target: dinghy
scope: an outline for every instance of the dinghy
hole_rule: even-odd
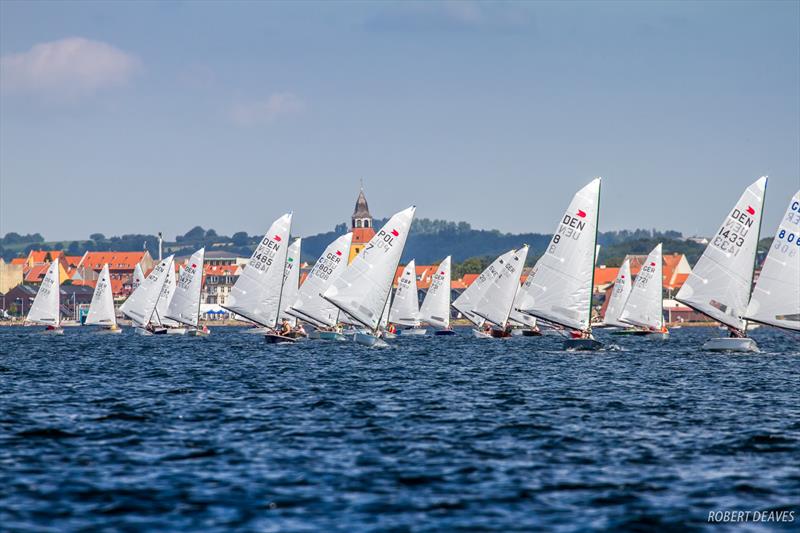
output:
[[[634,334],[646,335],[648,338],[665,340],[669,335],[664,323],[663,310],[663,267],[662,246],[660,242],[650,253],[642,265],[628,297],[618,318],[619,322],[637,327]]]
[[[630,262],[627,258],[621,266],[614,283],[612,292],[602,322],[594,327],[609,328],[628,328],[629,324],[622,322],[619,318],[631,292],[632,285],[631,280]]]
[[[447,256],[438,266],[431,278],[431,282],[419,312],[420,321],[441,329],[434,330],[434,335],[443,336],[451,336],[456,334],[450,327],[451,269],[451,256]]]
[[[514,306],[516,310],[573,331],[572,338],[565,339],[564,348],[568,350],[596,350],[602,347],[601,343],[593,338],[591,325],[592,299],[601,181],[599,176],[576,193],[564,214],[549,244],[518,293]]]
[[[174,259],[173,264],[171,269],[168,273],[160,294],[157,301],[155,311],[152,316],[151,321],[156,332],[171,335],[185,335],[188,330],[179,323],[166,316],[177,285],[177,279],[175,271]]]
[[[339,237],[329,244],[320,256],[308,274],[302,286],[300,286],[293,304],[284,312],[314,326],[317,329],[309,334],[309,338],[314,339],[343,341],[347,339],[338,328],[340,309],[320,295],[341,275],[347,266],[347,256],[352,240],[352,233],[348,233]]]
[[[405,267],[397,285],[386,321],[398,326],[397,333],[404,336],[409,335],[425,335],[425,328],[420,327],[418,295],[415,261],[412,259]]]
[[[205,249],[201,248],[192,255],[187,262],[185,267],[181,269],[181,273],[166,312],[165,317],[190,328],[187,333],[191,336],[208,336],[210,332],[207,327],[199,328],[200,312],[200,305],[204,264],[204,255]]]
[[[724,220],[676,296],[676,300],[727,326],[731,333],[731,337],[712,339],[704,344],[703,349],[714,351],[751,352],[759,350],[754,340],[746,336],[746,322],[744,316],[749,302],[755,263],[767,178],[762,177],[747,188]]]
[[[144,335],[163,334],[167,331],[163,328],[156,328],[151,322],[161,292],[170,271],[174,272],[174,256],[171,255],[158,263],[155,267],[120,307],[120,311],[133,322],[137,334]]]
[[[60,325],[60,276],[59,261],[57,257],[51,263],[40,285],[33,302],[25,319],[25,323],[46,325],[46,329],[42,333],[57,335],[63,335],[63,330]]]
[[[800,331],[800,190],[791,199],[785,215],[778,228],[753,291],[745,313],[745,318],[753,322],[795,332]]]
[[[85,325],[96,325],[103,326],[99,329],[99,333],[118,334],[123,331],[117,325],[108,264],[105,264],[97,281],[92,298],[87,316],[85,321]]]
[[[302,238],[296,238],[288,248],[285,268],[284,272],[283,287],[281,297],[281,303],[282,309],[280,318],[280,322],[287,321],[293,329],[292,332],[296,335],[288,335],[295,338],[305,338],[307,335],[302,327],[298,327],[298,318],[288,313],[289,309],[297,299],[299,290],[301,247]]]
[[[392,216],[384,226],[378,231],[344,271],[323,293],[323,297],[370,331],[356,333],[355,338],[356,342],[369,346],[380,346],[386,343],[379,338],[379,328],[382,314],[390,297],[394,276],[404,248],[416,208],[412,206]]]
[[[133,275],[131,279],[131,293],[136,290],[145,278],[144,274],[141,267],[140,263],[137,263],[135,266]]]
[[[266,343],[293,343],[295,339],[279,334],[277,328],[281,312],[281,297],[283,285],[292,217],[290,212],[279,218],[273,223],[256,248],[233,287],[226,303],[222,308],[270,330],[265,336]]]

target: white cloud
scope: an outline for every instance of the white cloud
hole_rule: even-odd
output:
[[[300,98],[292,93],[288,92],[281,93],[273,93],[265,99],[252,101],[235,103],[230,110],[230,117],[236,124],[243,125],[251,125],[269,123],[281,116],[302,113],[307,109],[305,102]]]
[[[0,83],[3,90],[35,93],[47,96],[71,98],[95,93],[100,90],[125,85],[142,66],[138,58],[106,43],[78,37],[72,37],[59,40],[37,44],[26,52],[6,54],[0,58]]]

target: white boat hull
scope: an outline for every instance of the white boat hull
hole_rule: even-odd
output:
[[[370,347],[386,347],[389,345],[381,339],[370,333],[360,332],[355,332],[355,342],[362,345]]]
[[[210,331],[208,330],[196,329],[192,329],[187,332],[188,337],[189,336],[198,337],[205,337],[210,335]]]
[[[187,329],[185,328],[179,327],[177,328],[169,328],[166,330],[166,334],[169,335],[186,335],[187,333]]]
[[[398,330],[398,334],[402,336],[423,336],[427,334],[427,329],[423,328],[412,328],[406,329]]]
[[[105,335],[108,334],[121,334],[122,332],[122,328],[116,328],[112,329],[112,328],[103,327],[103,328],[98,329],[96,333]]]
[[[472,333],[475,338],[486,339],[492,338],[493,337],[489,334],[483,331],[475,329],[472,329]]]
[[[316,330],[309,333],[309,339],[325,340],[342,341],[346,341],[347,339],[345,335],[339,332],[333,331],[322,331]]]
[[[758,352],[759,350],[757,344],[752,338],[746,337],[741,338],[733,337],[725,337],[708,340],[703,346],[702,349],[709,351],[740,352]]]

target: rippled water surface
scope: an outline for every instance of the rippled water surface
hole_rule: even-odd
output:
[[[600,339],[619,345],[595,354],[563,353],[558,338],[471,339],[464,329],[458,337],[399,338],[389,349],[369,349],[349,343],[310,341],[291,346],[266,346],[261,337],[230,328],[217,328],[209,338],[96,335],[87,328],[68,328],[63,338],[36,334],[36,328],[0,328],[0,529],[64,531],[82,529],[317,531],[391,530],[440,531],[487,529],[543,531],[705,529],[720,531],[737,527],[706,524],[708,513],[715,510],[794,510],[796,528],[800,522],[800,359],[798,337],[762,328],[753,333],[763,352],[755,355],[714,355],[698,351],[703,340],[720,332],[703,328],[676,330],[668,343],[600,334]],[[755,529],[775,526],[750,524]]]

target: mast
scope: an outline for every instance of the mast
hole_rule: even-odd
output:
[[[758,247],[758,243],[760,239],[760,231],[763,217],[764,207],[766,200],[766,188],[768,181],[766,181],[764,189],[764,196],[759,214],[757,230],[756,246],[754,247],[753,260],[753,267],[750,272],[749,287],[749,294],[752,295],[754,272],[757,266]],[[746,337],[747,335],[748,318],[742,317],[744,321],[744,331],[742,332]]]
[[[589,317],[587,329],[587,333],[591,334],[592,328],[592,309],[595,274],[596,263],[597,259],[597,238],[599,230],[600,195],[602,184],[602,180],[598,177],[599,182],[598,182],[597,205],[596,212],[595,231],[593,251],[592,272],[590,288],[589,289]]]

